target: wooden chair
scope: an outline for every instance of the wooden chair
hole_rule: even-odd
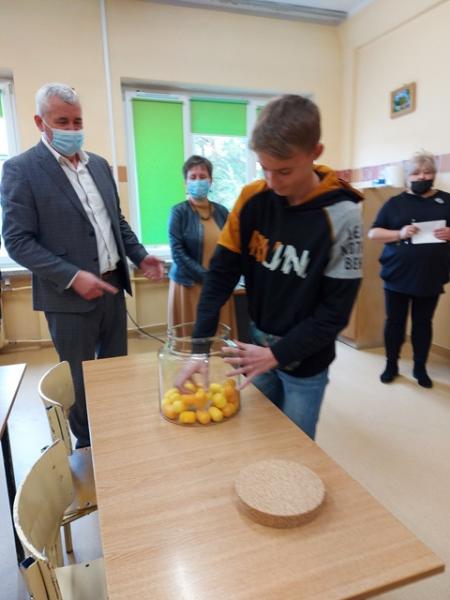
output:
[[[62,562],[60,527],[66,510],[73,500],[75,493],[71,474],[64,443],[60,440],[55,442],[43,452],[24,479],[17,492],[14,504],[14,525],[26,554],[31,555],[22,562],[21,567],[32,600],[106,600],[107,596],[103,560],[99,559],[88,563],[59,567]]]
[[[73,449],[68,423],[69,411],[75,400],[73,384],[69,365],[66,360],[49,369],[41,378],[39,384],[39,394],[45,406],[51,432],[52,440],[62,440],[66,448],[74,483],[75,495],[73,501],[66,511],[62,523],[64,528],[66,551],[71,552],[73,548],[70,525],[71,522],[90,513],[97,509],[97,503],[91,451],[91,447]]]

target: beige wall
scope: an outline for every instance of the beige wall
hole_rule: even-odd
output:
[[[342,141],[340,167],[355,168],[404,160],[421,147],[438,154],[450,153],[450,121],[447,116],[450,103],[450,79],[446,78],[444,65],[450,61],[450,38],[447,33],[450,20],[450,2],[446,0],[409,0],[405,2],[393,2],[389,0],[377,0],[339,27],[343,61],[343,86]],[[391,91],[413,80],[417,85],[417,108],[415,112],[395,119],[390,118],[389,104]],[[450,285],[446,285],[446,295],[441,298],[434,320],[434,344],[450,350]],[[450,177],[446,174],[438,176],[437,185],[450,192]]]
[[[409,0],[405,2],[393,2],[389,0],[377,0],[339,28],[343,54],[343,71],[344,75],[341,166],[346,169],[404,160],[421,146],[437,154],[449,152],[450,124],[447,116],[450,99],[450,80],[441,75],[443,66],[450,60],[450,39],[448,35],[448,24],[450,20],[450,2],[446,0]],[[415,112],[395,119],[390,118],[389,104],[391,91],[411,81],[417,82],[417,108]]]
[[[312,93],[322,112],[326,150],[325,159],[334,164],[339,158],[340,72],[339,40],[336,28],[324,26],[215,11],[170,6],[138,0],[107,0],[115,121],[118,138],[119,162],[125,162],[120,87],[121,78],[133,79],[142,83],[156,81],[169,84],[185,84],[201,88],[218,87],[254,91]]]
[[[170,6],[137,0],[105,0],[111,76],[111,90],[117,159],[122,166],[127,163],[122,88],[122,81],[185,85],[203,88],[229,88],[250,91],[312,93],[322,112],[325,146],[324,161],[337,165],[340,149],[340,55],[337,29],[332,27],[228,13]],[[100,0],[1,0],[0,75],[13,75],[15,88],[21,151],[37,142],[38,133],[32,120],[35,90],[46,81],[61,81],[72,84],[82,96],[86,134],[86,147],[112,161],[113,156],[108,118],[108,106],[102,42]],[[119,185],[124,215],[129,216],[127,185]]]
[[[71,84],[83,97],[84,115],[86,121],[87,147],[110,158],[110,147],[106,103],[106,88],[104,76],[99,4],[96,0],[0,0],[0,75],[12,75],[14,79],[15,96],[21,149],[25,150],[39,140],[39,134],[32,119],[34,112],[34,94],[41,85],[49,81],[59,81]]]
[[[50,341],[50,336],[45,317],[43,312],[32,311],[31,278],[29,273],[8,279],[9,284],[2,292],[2,309],[4,328],[4,338],[11,344],[10,349],[15,343],[29,344],[35,341]],[[140,326],[148,328],[152,331],[160,332],[165,330],[166,324],[168,283],[166,279],[163,283],[152,283],[138,275],[132,277],[132,284],[134,293],[133,298],[127,297],[127,306],[129,314]],[[129,331],[136,330],[134,325],[129,319],[128,324]]]

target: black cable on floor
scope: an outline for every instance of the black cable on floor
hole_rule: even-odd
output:
[[[137,322],[132,318],[130,314],[127,309],[127,315],[131,322],[134,324],[138,331],[147,336],[164,344],[166,340],[165,340],[147,332],[139,326]]]

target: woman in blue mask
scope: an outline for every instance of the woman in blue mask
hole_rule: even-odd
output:
[[[386,367],[379,379],[384,383],[391,383],[399,375],[398,360],[405,335],[408,312],[411,311],[411,337],[414,361],[413,375],[421,386],[427,388],[433,387],[426,369],[426,363],[432,339],[432,318],[444,285],[449,281],[450,253],[450,194],[434,188],[436,165],[432,154],[422,152],[414,155],[408,166],[406,191],[390,199],[380,210],[369,232],[369,238],[380,241],[385,244],[380,260],[382,266],[381,277],[384,281],[386,313],[385,331]]]
[[[197,306],[203,281],[216,246],[220,231],[223,227],[228,215],[228,210],[223,206],[208,199],[208,195],[212,182],[213,166],[209,160],[201,156],[193,155],[184,164],[182,170],[186,186],[187,200],[174,206],[171,211],[169,223],[169,237],[173,262],[169,272],[170,286],[169,285],[168,323],[169,327],[195,321]],[[234,326],[234,312],[229,301],[222,309],[220,321],[232,327]]]

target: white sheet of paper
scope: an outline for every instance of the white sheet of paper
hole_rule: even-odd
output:
[[[443,218],[442,220],[429,221],[423,222],[414,222],[413,224],[417,226],[421,230],[411,238],[412,244],[439,243],[445,243],[445,240],[440,240],[436,238],[433,234],[433,230],[440,228],[445,227],[446,222]]]

